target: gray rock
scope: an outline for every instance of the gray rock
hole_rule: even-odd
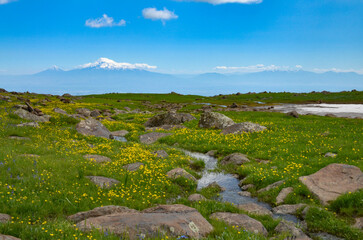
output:
[[[110,138],[111,134],[111,133],[103,124],[98,121],[91,118],[87,118],[89,119],[83,120],[77,124],[76,129],[80,134],[87,136],[94,136],[99,137]]]
[[[293,223],[282,220],[276,227],[275,230],[278,233],[289,233],[293,239],[300,240],[311,240],[302,230],[296,227],[295,226]]]
[[[234,153],[225,157],[221,162],[221,164],[225,165],[230,164],[236,165],[238,166],[251,161],[246,157],[246,155],[239,153]]]
[[[211,150],[209,151],[205,154],[211,157],[215,157],[215,156],[217,152],[217,150]]]
[[[329,157],[334,158],[338,155],[336,153],[328,152],[323,156],[325,157]]]
[[[88,154],[83,156],[84,158],[92,160],[98,163],[112,162],[111,161],[111,159],[105,156],[97,155],[92,155]]]
[[[164,125],[177,125],[182,124],[189,121],[195,120],[195,116],[194,118],[191,114],[185,113],[168,112],[166,113],[159,114],[149,119],[145,124],[146,127],[158,127]]]
[[[176,179],[177,178],[182,177],[186,178],[195,182],[197,181],[196,178],[185,170],[181,168],[176,168],[172,170],[167,173],[167,176],[172,179]]]
[[[361,170],[357,167],[349,165],[343,164],[338,164],[334,163],[327,166],[312,175],[299,177],[299,179],[320,201],[323,205],[327,205],[330,201],[334,201],[341,195],[350,192],[354,192],[360,189],[363,189],[363,174]]]
[[[214,188],[219,190],[219,192],[224,192],[226,189],[222,187],[216,182],[215,181],[213,182],[209,184],[208,184],[207,188]]]
[[[251,188],[254,188],[256,186],[252,184],[246,184],[248,185],[244,185],[240,187],[242,189],[240,190],[246,191]]]
[[[201,118],[199,122],[199,127],[204,128],[208,128],[223,129],[232,125],[235,124],[233,120],[226,116],[222,114],[214,112],[203,112],[205,113],[201,114]]]
[[[252,195],[250,192],[246,191],[241,191],[243,192],[238,192],[239,195],[245,197],[251,197]]]
[[[285,115],[290,116],[295,118],[299,118],[299,114],[295,111],[291,111],[293,112],[289,112]]]
[[[128,164],[122,167],[124,168],[124,169],[132,172],[135,171],[139,170],[141,166],[144,166],[144,164],[139,162],[135,162],[135,163]]]
[[[238,123],[225,128],[222,130],[221,134],[227,135],[228,134],[239,134],[247,132],[248,133],[258,132],[263,131],[267,128],[258,124],[253,123],[249,122],[246,122],[242,123]]]
[[[35,114],[21,108],[20,108],[15,111],[14,110],[14,114],[18,115],[20,118],[36,122],[47,122],[49,121],[51,117],[48,115],[39,116]]]
[[[262,206],[255,203],[247,203],[245,204],[241,204],[237,206],[238,208],[247,212],[251,214],[258,215],[267,215],[272,216],[272,212],[268,209]]]
[[[227,224],[233,226],[241,227],[248,231],[252,232],[256,234],[261,234],[265,236],[269,235],[265,227],[258,221],[244,214],[240,214],[227,212],[216,212],[218,213],[214,213],[209,217],[218,220],[223,221]]]
[[[89,109],[85,108],[79,108],[81,109],[76,109],[76,113],[83,116],[87,118],[91,116],[91,111]]]
[[[282,180],[279,181],[269,185],[266,187],[259,190],[258,189],[258,193],[259,193],[271,190],[272,189],[278,187],[283,184],[284,184],[284,181]]]
[[[70,115],[64,110],[59,108],[54,108],[53,111],[60,114],[68,116]]]
[[[88,232],[94,228],[109,232],[119,236],[125,236],[133,240],[144,238],[149,239],[163,236],[164,235],[174,238],[184,235],[191,239],[199,239],[205,237],[214,230],[212,225],[205,219],[202,216],[196,209],[185,206],[183,205],[178,204],[174,205],[162,205],[147,209],[141,212],[132,212],[126,211],[118,213],[96,217],[92,217],[78,223],[77,226],[81,231]]]
[[[0,213],[0,223],[3,224],[8,222],[11,221],[11,216],[7,214]]]
[[[284,201],[289,194],[293,192],[293,188],[291,187],[286,187],[288,188],[283,188],[278,195],[276,199],[276,204],[280,204],[284,202]]]
[[[203,195],[199,194],[193,194],[189,196],[188,199],[188,200],[192,202],[205,201],[206,199]]]
[[[161,138],[172,135],[171,133],[152,132],[140,136],[140,142],[146,144],[150,144],[154,143],[160,139]]]
[[[359,229],[363,229],[363,217],[360,217],[355,219],[355,224],[353,225],[354,227]]]
[[[23,123],[15,125],[18,127],[31,127],[38,128],[39,126],[40,125],[36,122],[26,122],[28,123]]]
[[[169,156],[167,152],[164,150],[158,150],[154,152],[155,155],[156,153],[157,157],[162,158],[167,158]]]
[[[20,239],[12,236],[6,235],[4,235],[0,234],[0,240],[22,240]]]
[[[95,118],[101,115],[101,112],[100,111],[96,109],[97,110],[94,110],[90,112],[90,116]]]
[[[111,188],[119,183],[119,181],[114,179],[100,176],[85,176],[92,182],[98,186],[102,188],[107,188],[105,189]]]
[[[296,214],[298,210],[306,207],[308,205],[304,204],[300,203],[301,204],[291,204],[281,205],[274,208],[271,210],[276,214]]]
[[[345,240],[344,238],[340,238],[327,233],[321,232],[319,233],[311,233],[311,236],[319,239],[320,240]]]
[[[120,130],[118,131],[111,132],[111,133],[113,136],[124,137],[130,132],[126,130]]]

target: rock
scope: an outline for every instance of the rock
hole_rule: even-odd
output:
[[[146,144],[150,144],[154,143],[160,139],[161,138],[172,135],[171,133],[152,132],[140,136],[140,142]]]
[[[291,111],[293,112],[289,112],[285,115],[290,116],[291,116],[295,118],[299,118],[299,114],[295,111]]]
[[[164,130],[168,131],[178,129],[182,129],[186,128],[185,126],[181,125],[161,125],[163,126],[153,127],[147,127],[144,129],[154,131],[162,129],[160,130]]]
[[[325,157],[329,157],[334,158],[338,155],[336,153],[328,152],[323,156]]]
[[[251,197],[252,195],[250,192],[246,191],[241,191],[243,192],[238,192],[239,195],[245,197]]]
[[[189,121],[195,120],[195,116],[194,118],[191,114],[185,113],[168,112],[166,113],[159,114],[149,119],[144,125],[147,127],[156,127],[164,125],[177,125],[182,124]]]
[[[214,112],[204,112],[201,116],[199,123],[199,127],[204,128],[210,128],[223,129],[232,125],[235,124],[233,120],[226,116],[222,114]]]
[[[7,91],[5,90],[6,89],[0,88],[0,93],[7,93]]]
[[[253,123],[249,122],[245,122],[243,123],[238,123],[225,128],[225,129],[222,130],[221,134],[227,135],[228,134],[240,134],[245,132],[249,133],[256,132],[264,131],[267,128],[258,124]]]
[[[363,188],[363,174],[361,170],[357,167],[349,165],[343,164],[338,164],[334,163],[327,166],[312,175],[299,177],[299,179],[303,184],[307,186],[310,191],[318,198],[323,205],[327,205],[329,201],[333,201],[337,199],[340,195],[350,192],[354,192],[358,190]]]
[[[217,152],[217,150],[213,150],[209,151],[205,154],[211,157],[215,157],[215,156]]]
[[[108,215],[122,213],[138,213],[138,211],[133,209],[130,209],[126,207],[120,206],[109,205],[109,206],[98,207],[94,209],[89,211],[81,212],[75,214],[68,217],[68,221],[69,220],[73,222],[78,223],[89,218],[93,218]]]
[[[225,157],[221,162],[221,164],[225,165],[229,164],[238,165],[238,166],[251,161],[246,157],[246,155],[239,153],[234,153]]]
[[[196,178],[185,170],[181,168],[176,168],[172,170],[167,173],[167,176],[172,179],[177,179],[175,178],[183,177],[195,182],[197,181]]]
[[[304,204],[300,203],[301,204],[297,204],[289,205],[291,204],[281,205],[276,207],[271,210],[276,214],[296,214],[299,209],[304,208],[308,205]]]
[[[23,123],[15,125],[18,127],[31,127],[38,128],[39,126],[40,125],[36,122],[26,122],[28,123]]]
[[[228,107],[230,108],[238,108],[238,105],[235,103],[231,103],[233,104]]]
[[[278,233],[289,233],[294,240],[311,240],[302,230],[296,227],[295,226],[292,222],[288,222],[283,220],[276,226],[275,231]]]
[[[11,216],[7,214],[4,214],[0,213],[0,223],[3,224],[8,222],[11,221]]]
[[[258,221],[244,214],[240,214],[227,212],[216,212],[218,213],[214,213],[209,217],[214,219],[223,221],[228,224],[228,225],[241,227],[248,231],[258,234],[261,234],[267,237],[268,233],[265,227]]]
[[[0,101],[4,101],[9,102],[11,98],[8,96],[4,96],[0,95]]]
[[[97,155],[90,155],[88,154],[83,156],[84,158],[92,160],[98,163],[112,162],[111,161],[111,159],[105,156]]]
[[[359,229],[363,229],[363,217],[360,217],[355,219],[355,224],[353,225],[354,227]]]
[[[144,164],[139,162],[135,162],[135,163],[128,164],[122,167],[124,168],[124,169],[129,171],[131,172],[139,170],[141,166],[144,166]]]
[[[80,134],[87,136],[94,136],[99,137],[110,138],[111,134],[111,133],[103,124],[98,121],[91,118],[87,118],[89,119],[83,120],[77,124],[76,129]]]
[[[119,183],[119,181],[111,178],[108,178],[100,176],[85,176],[91,181],[95,184],[102,188],[107,188],[105,189],[111,188],[115,185]]]
[[[49,121],[51,117],[47,115],[39,116],[35,114],[21,108],[20,108],[15,111],[14,110],[14,114],[18,115],[20,118],[25,119],[36,122],[47,122]]]
[[[22,240],[20,239],[12,236],[6,235],[4,235],[0,234],[0,240]]]
[[[152,238],[161,237],[164,235],[168,235],[169,237],[176,238],[183,235],[192,239],[199,239],[206,236],[214,230],[211,224],[195,209],[182,205],[178,204],[176,205],[162,205],[147,209],[141,212],[136,211],[132,212],[125,211],[125,212],[118,213],[89,218],[78,223],[77,226],[81,231],[88,232],[94,228],[109,232],[119,236],[123,236],[125,235],[132,240],[140,239],[140,237],[149,239]]]
[[[189,196],[188,199],[188,200],[192,202],[205,201],[206,199],[203,195],[199,194],[193,194]]]
[[[156,153],[157,157],[162,158],[167,158],[169,156],[167,152],[164,150],[158,150],[154,152],[155,155]]]
[[[25,141],[31,140],[31,139],[27,137],[13,136],[9,136],[9,139],[18,140],[27,140]]]
[[[254,188],[256,186],[252,184],[246,184],[248,185],[244,185],[240,187],[242,189],[240,190],[246,191],[251,188]]]
[[[345,240],[344,238],[340,238],[327,233],[321,232],[319,233],[310,233],[311,236],[316,238],[320,240]]]
[[[96,109],[97,110],[94,110],[90,112],[90,116],[95,118],[101,115],[101,112],[100,111]]]
[[[110,133],[114,136],[120,137],[124,137],[130,132],[126,130],[118,130],[120,131],[115,131]]]
[[[61,96],[63,97],[72,97],[72,95],[68,93],[66,93]]]
[[[226,189],[222,187],[216,182],[215,181],[213,182],[209,184],[208,184],[207,188],[213,188],[218,189],[219,192],[224,192]]]
[[[279,181],[269,185],[266,187],[259,190],[258,189],[258,193],[259,193],[271,190],[272,189],[278,187],[283,184],[284,184],[284,181],[282,180]]]
[[[91,116],[91,111],[89,109],[85,108],[79,108],[81,109],[76,109],[76,113],[83,116],[87,118]]]
[[[284,202],[285,198],[291,193],[293,192],[293,188],[291,187],[286,187],[288,188],[283,188],[278,195],[276,199],[276,204],[280,204]]]
[[[246,204],[241,204],[237,206],[238,208],[247,212],[251,214],[258,215],[267,215],[272,216],[272,212],[268,209],[262,206],[255,203],[248,203]]]

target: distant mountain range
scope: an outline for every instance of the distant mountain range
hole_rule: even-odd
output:
[[[110,60],[112,62],[100,60],[94,63],[84,65],[72,70],[65,71],[57,67],[53,67],[47,70],[31,75],[0,75],[0,88],[4,88],[11,91],[27,91],[41,93],[47,93],[60,94],[64,93],[79,94],[92,94],[116,92],[123,93],[167,93],[172,91],[184,94],[213,95],[240,92],[253,92],[270,91],[277,92],[288,91],[292,92],[327,91],[337,91],[357,89],[358,90],[363,90],[363,75],[352,73],[338,73],[334,72],[318,73],[303,71],[266,71],[254,73],[239,73],[231,74],[209,73],[197,75],[185,75],[181,76],[154,72],[149,70],[155,67],[144,64],[135,65],[124,63],[116,63]]]

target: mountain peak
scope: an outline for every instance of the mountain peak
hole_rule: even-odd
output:
[[[56,65],[54,65],[52,66],[45,71],[63,71],[61,68]]]
[[[129,63],[120,63],[110,59],[102,57],[97,60],[97,61],[90,63],[85,64],[80,66],[79,68],[82,69],[93,69],[114,70],[147,70],[154,69],[158,68],[156,66],[152,66],[144,63],[137,63],[133,64]]]

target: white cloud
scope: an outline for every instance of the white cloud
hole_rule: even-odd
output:
[[[78,69],[91,68],[101,69],[116,70],[150,70],[158,68],[156,66],[152,66],[144,63],[137,63],[133,64],[129,63],[119,63],[107,58],[99,58],[96,62],[90,63],[85,64],[78,67],[77,66]]]
[[[162,10],[158,10],[155,8],[144,8],[142,12],[144,18],[146,19],[157,20],[161,20],[165,25],[165,21],[173,19],[177,19],[179,17],[173,12],[172,12],[165,8]]]
[[[263,64],[256,64],[258,65],[246,66],[233,67],[227,66],[218,66],[214,68],[217,70],[218,70],[226,72],[237,72],[250,73],[266,71],[297,71],[302,69],[302,66],[300,65],[296,65],[295,67],[285,66],[269,65],[267,66]]]
[[[345,69],[333,68],[327,69],[315,68],[314,67],[313,72],[320,73],[330,72],[343,73],[353,72],[359,74],[363,74],[363,69]]]
[[[17,1],[15,0],[0,0],[0,5],[7,4],[11,2]]]
[[[204,2],[216,5],[231,3],[244,4],[258,4],[263,2],[263,0],[181,0],[184,1],[189,1],[200,2]]]
[[[115,22],[113,18],[105,14],[103,14],[103,16],[99,18],[95,19],[87,19],[85,25],[92,28],[110,27],[119,26],[124,26],[126,25],[126,21],[124,20],[118,21],[120,22]]]

